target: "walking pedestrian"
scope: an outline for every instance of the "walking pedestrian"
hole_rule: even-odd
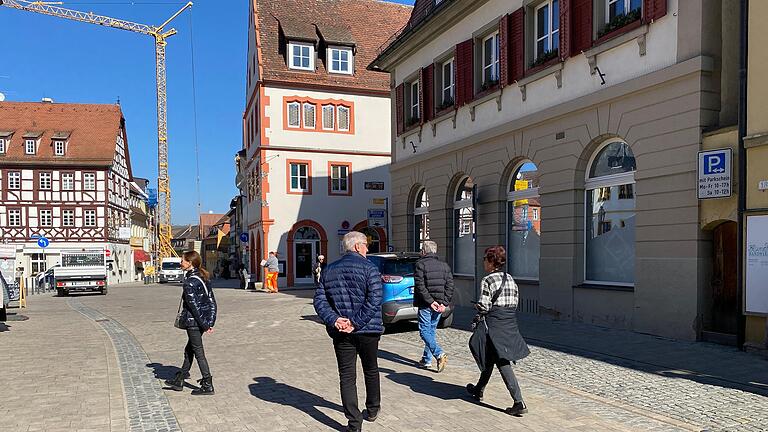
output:
[[[188,251],[183,254],[181,265],[182,269],[186,271],[181,301],[175,324],[177,328],[186,330],[188,341],[184,351],[184,360],[182,368],[176,375],[174,379],[164,381],[170,388],[176,391],[183,391],[184,379],[188,378],[193,359],[196,360],[201,373],[200,388],[192,391],[192,395],[210,395],[215,394],[208,362],[205,355],[202,338],[203,334],[212,334],[217,315],[217,305],[212,289],[209,285],[210,275],[202,266],[202,259],[197,251]]]
[[[504,382],[514,401],[513,406],[506,409],[508,415],[520,416],[528,411],[522,396],[521,389],[510,364],[528,356],[530,352],[519,331],[516,318],[516,310],[519,298],[518,288],[512,277],[503,270],[506,263],[506,252],[503,246],[494,246],[486,249],[483,262],[485,271],[490,273],[482,279],[480,300],[475,304],[478,312],[474,322],[475,329],[470,340],[470,347],[474,357],[482,372],[477,384],[467,384],[467,391],[477,401],[482,400],[484,390],[490,379],[494,365],[498,368]]]
[[[381,275],[375,265],[366,259],[368,246],[366,236],[359,232],[349,232],[343,238],[343,243],[346,253],[338,260],[328,265],[322,273],[314,298],[314,307],[318,315],[326,325],[326,329],[333,342],[339,373],[341,398],[345,415],[348,420],[347,431],[362,431],[363,415],[358,408],[356,363],[358,354],[361,360],[365,382],[367,415],[365,419],[373,423],[379,415],[381,405],[380,382],[377,354],[380,337],[383,332],[382,312],[381,308],[382,296],[382,286]]]
[[[318,255],[317,257],[317,261],[313,270],[314,274],[315,283],[316,287],[319,284],[321,275],[326,266],[325,258],[324,255]]]
[[[278,293],[278,277],[279,271],[278,252],[274,251],[269,253],[269,257],[263,264],[266,270],[265,287],[266,291],[270,293]]]
[[[437,243],[433,241],[424,241],[421,252],[422,258],[418,260],[415,266],[414,279],[415,285],[414,302],[418,310],[419,333],[426,346],[418,366],[425,368],[431,367],[433,358],[437,359],[437,372],[442,372],[447,364],[448,356],[436,341],[436,330],[442,316],[451,303],[454,290],[453,276],[449,265],[438,258],[437,253]]]

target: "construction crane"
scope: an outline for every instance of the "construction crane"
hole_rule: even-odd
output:
[[[168,38],[176,34],[176,30],[172,28],[165,31],[165,27],[193,4],[189,2],[163,23],[158,26],[147,25],[95,14],[91,12],[85,12],[63,8],[59,6],[63,2],[52,2],[13,0],[0,0],[0,6],[98,25],[139,33],[153,37],[155,41],[158,141],[158,203],[156,211],[156,218],[158,226],[157,239],[157,258],[178,256],[171,244],[172,233],[171,220],[171,203],[170,181],[168,173],[167,101],[166,86],[166,70],[165,53]]]

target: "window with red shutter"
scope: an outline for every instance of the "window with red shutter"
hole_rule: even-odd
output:
[[[459,107],[472,101],[474,97],[474,42],[472,38],[461,43],[456,46],[456,106]]]
[[[509,58],[510,60],[509,51],[509,29],[510,15],[505,15],[500,19],[499,26],[500,49],[499,56],[499,64],[500,69],[499,74],[500,86],[505,86],[510,83],[509,76]]]
[[[593,26],[592,20],[593,14],[593,0],[572,0],[570,5],[572,9],[571,16],[572,20],[570,24],[571,42],[570,51],[571,55],[575,55],[590,48],[592,44]]]
[[[571,0],[559,0],[559,37],[560,41],[559,45],[559,55],[561,59],[567,59],[570,55],[570,50],[571,34],[570,30]]]
[[[510,21],[510,41],[509,54],[511,58],[511,80],[514,81],[521,79],[523,77],[525,68],[525,45],[524,35],[525,31],[524,20],[524,8],[520,8],[511,14]]]
[[[421,80],[422,86],[421,85],[422,99],[422,112],[424,121],[428,121],[434,118],[434,68],[434,64],[431,64],[425,68],[422,68]]]
[[[643,0],[643,6],[644,10],[643,13],[646,21],[649,22],[653,20],[657,20],[667,14],[667,0]]]
[[[397,130],[397,134],[400,135],[403,133],[404,129],[404,84],[401,84],[396,87],[395,92],[395,96],[396,102],[395,106],[396,114]]]

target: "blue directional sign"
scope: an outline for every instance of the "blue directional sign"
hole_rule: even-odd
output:
[[[37,239],[37,243],[39,247],[44,248],[48,247],[50,243],[50,241],[46,238],[41,236]]]
[[[247,243],[249,240],[249,233],[241,233],[241,234],[239,237],[240,241],[244,243]]]

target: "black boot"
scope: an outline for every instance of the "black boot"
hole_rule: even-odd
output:
[[[506,409],[505,412],[510,415],[519,417],[528,412],[528,411],[527,407],[525,403],[521,401],[517,402],[515,402],[513,406]]]
[[[482,401],[483,397],[483,391],[477,388],[475,385],[471,384],[467,384],[466,388],[467,392],[474,400],[479,401],[477,402]]]
[[[185,379],[190,375],[182,371],[178,371],[173,379],[165,380],[165,384],[171,389],[175,391],[182,391],[184,385]]]
[[[214,388],[212,382],[212,377],[207,377],[197,381],[200,383],[200,388],[192,391],[191,395],[211,395],[215,394]]]

